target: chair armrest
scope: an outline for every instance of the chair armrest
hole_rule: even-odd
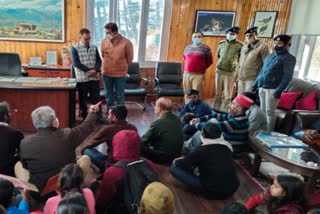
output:
[[[149,80],[147,78],[143,77],[141,77],[140,80],[144,82],[145,86],[147,86],[149,82]]]
[[[156,87],[159,83],[159,79],[157,77],[154,79],[155,85]]]
[[[299,112],[296,112],[295,115],[295,120],[293,129],[293,133],[294,133],[301,130],[311,128],[312,124],[317,120],[320,120],[320,112],[318,111],[303,111]]]

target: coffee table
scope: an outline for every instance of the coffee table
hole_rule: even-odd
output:
[[[300,148],[274,148],[270,149],[263,145],[263,143],[256,137],[259,132],[258,131],[250,136],[249,146],[255,151],[255,155],[253,167],[253,175],[256,175],[258,173],[261,163],[261,159],[263,158],[273,163],[289,170],[294,173],[298,173],[307,177],[308,177],[305,188],[306,192],[311,192],[315,183],[320,177],[320,166],[311,165],[304,161],[300,158],[300,154],[307,150]]]

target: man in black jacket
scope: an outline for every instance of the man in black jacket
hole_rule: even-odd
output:
[[[14,176],[14,166],[16,162],[17,160],[18,162],[18,156],[14,156],[19,153],[20,140],[21,141],[24,137],[23,133],[19,130],[12,127],[10,127],[11,118],[10,107],[8,103],[6,102],[0,102],[0,158],[0,174],[5,174],[10,176]]]
[[[232,146],[221,137],[221,128],[216,124],[212,123],[208,123],[203,127],[201,139],[202,145],[197,147],[193,152],[189,153],[186,157],[175,159],[170,169],[170,173],[178,180],[182,182],[196,192],[209,199],[225,199],[233,195],[240,185],[232,157]]]

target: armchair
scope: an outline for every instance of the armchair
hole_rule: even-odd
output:
[[[132,62],[128,69],[128,77],[126,81],[125,92],[125,96],[137,96],[142,97],[144,98],[144,102],[143,106],[140,104],[136,102],[125,102],[128,103],[133,103],[137,105],[142,109],[145,110],[146,108],[147,94],[147,90],[146,88],[148,84],[148,80],[147,79],[140,76],[140,70],[139,63],[137,62]],[[145,82],[144,83],[143,87],[140,86],[141,81]]]
[[[155,75],[155,85],[154,90],[156,93],[156,98],[158,98],[164,96],[177,96],[184,97],[184,93],[183,88],[180,87],[182,81],[181,70],[181,63],[175,62],[158,62],[156,66]]]
[[[21,63],[19,55],[16,53],[0,53],[0,76],[21,76]]]

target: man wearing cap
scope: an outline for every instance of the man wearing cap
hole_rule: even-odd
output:
[[[214,112],[210,115],[207,115],[199,119],[192,125],[199,130],[193,136],[186,144],[187,150],[192,150],[199,145],[201,133],[202,128],[208,123],[217,123],[220,127],[222,131],[224,139],[228,141],[245,141],[248,139],[249,127],[249,122],[248,117],[245,112],[254,104],[254,101],[247,97],[241,94],[240,94],[231,102],[230,107],[229,114],[223,113],[218,113]]]
[[[296,62],[296,58],[288,52],[288,50],[291,44],[291,37],[287,35],[283,34],[284,35],[279,35],[274,38],[274,46],[275,52],[268,55],[258,76],[254,84],[252,89],[254,92],[259,88],[260,106],[266,115],[267,119],[268,129],[269,131],[273,131],[275,126],[276,121],[275,110],[277,107],[280,96],[283,90],[285,89],[292,78]]]
[[[185,48],[183,56],[184,60],[184,65],[183,86],[185,94],[185,103],[189,102],[188,101],[187,93],[190,89],[194,89],[198,91],[201,95],[203,85],[204,75],[207,69],[212,63],[212,53],[210,47],[202,43],[202,39],[203,35],[201,32],[194,32],[192,36],[192,43]]]
[[[229,100],[232,98],[232,85],[235,79],[239,61],[240,53],[241,49],[243,45],[241,42],[236,39],[240,31],[240,27],[231,27],[226,31],[227,35],[225,40],[220,41],[217,54],[219,59],[217,64],[216,73],[215,83],[216,87],[216,98],[222,98],[222,91],[224,91],[224,99]]]
[[[205,102],[199,98],[199,91],[192,89],[190,89],[187,94],[187,97],[189,101],[188,103],[184,105],[184,107],[180,110],[179,114],[178,114],[181,119],[183,126],[184,133],[192,135],[196,132],[196,130],[192,131],[193,130],[189,130],[189,122],[194,118],[200,118],[206,115],[211,115],[212,111],[209,105]]]
[[[268,45],[259,40],[257,31],[259,27],[253,27],[248,29],[245,33],[245,40],[246,44],[242,47],[240,56],[239,65],[239,69],[237,73],[238,77],[238,82],[237,80],[238,88],[238,95],[245,92],[249,92],[252,90],[252,86],[257,77],[258,73],[261,69],[262,66],[265,59],[269,53]]]

